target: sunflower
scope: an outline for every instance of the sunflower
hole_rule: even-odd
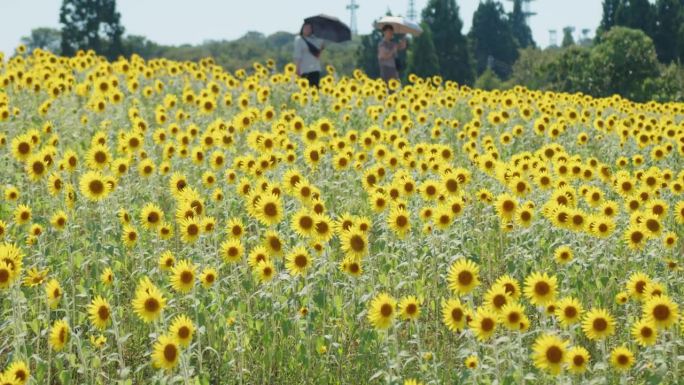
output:
[[[239,218],[230,218],[227,223],[226,227],[226,231],[229,237],[239,239],[244,235],[245,231],[245,227],[243,221]]]
[[[623,239],[627,244],[630,249],[637,251],[643,249],[648,239],[648,235],[646,231],[639,225],[630,225],[625,231],[623,235]]]
[[[63,295],[63,291],[59,283],[56,279],[51,279],[45,287],[46,294],[49,305],[51,309],[56,309]]]
[[[544,334],[536,338],[534,343],[532,357],[535,367],[549,372],[554,375],[560,374],[563,365],[567,359],[567,346],[569,342],[551,334]]]
[[[125,225],[122,231],[121,239],[125,246],[129,248],[133,247],[137,243],[139,236],[137,230],[133,226]]]
[[[332,220],[328,216],[320,214],[316,214],[314,218],[315,220],[315,228],[314,236],[316,240],[326,244],[334,235]]]
[[[23,282],[24,285],[30,287],[34,287],[43,283],[47,277],[48,271],[47,269],[41,270],[35,267],[33,267],[27,271],[27,274]],[[2,273],[0,273],[0,288],[2,288],[2,278],[1,280]],[[11,270],[7,266],[5,269],[11,274]],[[5,262],[0,262],[0,266],[1,264]],[[0,269],[2,270],[1,266]]]
[[[364,256],[368,251],[368,240],[366,234],[362,231],[352,228],[352,229],[341,232],[340,236],[340,240],[341,248],[347,256],[352,256],[356,258],[360,258]]]
[[[26,135],[16,136],[12,141],[12,153],[15,158],[19,161],[23,161],[28,158],[33,150],[34,145],[32,141],[30,136]]]
[[[658,333],[656,323],[646,318],[643,318],[632,325],[631,334],[635,341],[641,346],[645,347],[654,345],[656,341]]]
[[[475,355],[469,355],[464,361],[464,363],[465,367],[472,370],[477,368],[479,363],[478,357]]]
[[[95,202],[104,199],[110,192],[111,186],[105,181],[105,177],[97,171],[89,171],[82,175],[79,181],[79,186],[80,192],[90,200]]]
[[[525,296],[528,298],[533,305],[543,306],[555,300],[557,289],[557,280],[555,276],[550,276],[546,273],[534,272],[526,278],[525,282],[524,291]]]
[[[20,192],[19,191],[16,187],[12,186],[7,186],[4,191],[4,195],[6,200],[11,202],[14,201],[18,200],[20,196]]]
[[[586,313],[582,322],[582,330],[589,340],[601,340],[615,333],[615,320],[606,309],[593,309]]]
[[[25,171],[31,181],[36,182],[40,181],[48,172],[48,165],[44,161],[42,155],[36,154],[28,158],[25,165]]]
[[[504,287],[500,286],[492,286],[487,292],[484,297],[484,303],[499,314],[504,306],[512,301],[511,297],[506,291]]]
[[[49,334],[49,344],[52,349],[58,352],[64,349],[65,345],[69,342],[70,336],[70,328],[66,320],[56,320],[53,324]]]
[[[496,330],[498,322],[498,315],[490,309],[485,307],[479,307],[477,310],[472,320],[470,321],[469,326],[479,341],[486,341],[492,337]]]
[[[146,277],[140,281],[136,290],[135,297],[132,302],[134,311],[143,322],[148,323],[153,321],[159,318],[166,304],[166,301],[159,289]]]
[[[113,281],[114,277],[114,275],[111,269],[112,268],[107,268],[100,274],[100,279],[104,285],[111,285]]]
[[[352,256],[346,256],[340,264],[340,269],[346,273],[350,274],[351,276],[358,277],[363,273],[363,269],[360,260]]]
[[[270,255],[274,257],[278,257],[282,255],[284,247],[284,243],[279,234],[276,231],[270,230],[264,233],[263,244],[268,250]]]
[[[467,294],[480,284],[479,277],[479,266],[470,260],[463,258],[459,258],[450,268],[447,279],[449,288],[456,294]]]
[[[557,262],[561,264],[565,264],[569,262],[573,259],[573,254],[572,250],[568,245],[564,245],[559,247],[554,250],[554,257]]]
[[[263,224],[269,226],[277,224],[282,220],[283,214],[282,204],[280,198],[274,194],[265,195],[260,198],[255,209],[255,213],[257,220]]]
[[[4,374],[8,380],[13,380],[15,385],[25,385],[29,380],[31,375],[28,364],[22,360],[18,360],[13,362],[5,369]]]
[[[420,301],[414,296],[409,296],[402,298],[398,305],[400,315],[402,319],[407,320],[416,320],[419,316],[421,311],[420,306]]]
[[[569,372],[575,374],[579,374],[584,373],[587,369],[588,364],[590,360],[590,354],[585,348],[581,347],[573,347],[568,350],[566,354],[567,360],[567,367]]]
[[[187,260],[180,260],[171,270],[171,276],[170,280],[173,288],[176,292],[186,293],[190,291],[194,288],[196,275],[196,266]]]
[[[646,301],[643,307],[643,317],[648,320],[654,322],[654,323],[658,329],[665,329],[670,327],[676,323],[679,317],[678,305],[667,296],[665,295],[661,295],[657,296],[653,296]]]
[[[239,239],[233,238],[234,239],[229,239],[222,242],[220,247],[221,249],[221,255],[223,260],[228,263],[234,263],[239,261],[242,259],[244,252],[244,247]]]
[[[0,260],[0,289],[5,289],[9,288],[14,281],[14,273],[10,266],[4,261]]]
[[[396,300],[386,293],[380,293],[371,301],[367,317],[372,326],[377,329],[386,329],[391,326],[395,317],[396,313],[395,309],[397,305]]]
[[[163,222],[164,218],[163,212],[156,204],[152,203],[148,203],[142,208],[140,215],[140,219],[143,226],[148,230],[155,229]]]
[[[409,216],[405,209],[402,209],[397,207],[393,207],[390,211],[387,221],[388,227],[396,234],[399,239],[403,239],[410,230],[411,226]]]
[[[567,297],[558,301],[556,304],[555,314],[559,321],[561,325],[566,328],[580,321],[583,310],[581,303],[576,299],[572,297]]]
[[[89,150],[86,156],[86,163],[89,168],[96,170],[100,170],[104,168],[111,162],[112,158],[110,154],[109,150],[106,146],[101,144],[97,144],[92,146]]]
[[[175,337],[179,344],[183,347],[188,347],[191,343],[195,327],[191,319],[184,315],[180,315],[175,317],[171,324],[169,328],[169,335]]]
[[[506,292],[510,295],[513,300],[518,300],[521,294],[520,287],[518,281],[509,275],[504,275],[499,277],[496,281],[493,286],[500,286],[504,288]]]
[[[170,271],[173,267],[175,264],[176,260],[174,255],[171,251],[167,250],[161,254],[159,258],[158,263],[160,270],[165,271]]]
[[[253,268],[257,266],[260,262],[265,261],[270,261],[271,259],[267,249],[263,246],[259,245],[254,247],[250,252],[248,256],[248,262],[249,266]]]
[[[161,335],[158,339],[153,348],[152,359],[152,363],[154,367],[169,370],[171,370],[178,365],[180,353],[180,348],[177,339],[169,335]]]
[[[32,217],[32,210],[28,205],[20,204],[15,208],[14,213],[14,220],[16,224],[20,225],[28,223]]]
[[[64,211],[60,210],[59,210],[51,217],[50,222],[53,227],[57,230],[62,230],[66,227],[68,218],[66,213]]]
[[[271,261],[260,261],[255,267],[255,272],[259,281],[263,283],[271,280],[275,276],[276,272],[275,267]]]
[[[500,194],[496,199],[494,203],[495,209],[499,217],[503,219],[511,220],[513,217],[518,206],[518,203],[515,197],[510,194]]]
[[[295,248],[288,253],[286,257],[286,267],[291,275],[304,275],[311,266],[311,258],[306,248],[300,246]]]
[[[107,300],[100,296],[96,296],[93,300],[89,306],[88,304],[88,312],[90,320],[96,328],[101,329],[106,328],[111,321],[111,308]]]
[[[217,271],[213,268],[207,267],[209,268],[205,268],[200,276],[200,283],[201,281],[203,287],[206,288],[210,288],[216,282],[218,275]]]
[[[196,217],[182,218],[178,224],[180,230],[181,236],[181,240],[185,243],[193,243],[199,238],[201,231],[201,227],[199,222]]]
[[[626,371],[630,369],[633,365],[635,360],[634,355],[626,346],[620,346],[613,349],[610,354],[610,363],[616,370],[621,371]]]
[[[527,318],[524,307],[521,304],[513,302],[509,302],[502,307],[499,314],[500,319],[504,326],[510,330],[520,330],[522,324]]]
[[[639,272],[634,272],[630,277],[626,285],[628,291],[631,296],[642,301],[645,297],[647,285],[652,281],[646,274]]]

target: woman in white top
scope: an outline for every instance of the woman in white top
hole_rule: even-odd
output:
[[[294,44],[294,60],[297,70],[297,74],[307,79],[311,86],[318,87],[319,85],[321,70],[320,55],[324,47],[324,41],[313,35],[313,29],[311,24],[304,23],[298,36],[296,36]]]

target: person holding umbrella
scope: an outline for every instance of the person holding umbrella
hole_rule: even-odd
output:
[[[324,41],[313,34],[313,28],[312,24],[305,22],[301,27],[299,35],[295,37],[294,48],[294,63],[296,64],[297,74],[302,77],[308,80],[310,86],[318,88],[320,80],[321,68],[320,55],[325,47]]]
[[[394,33],[394,27],[390,24],[386,24],[382,26],[383,40],[378,45],[378,58],[381,77],[385,82],[389,82],[390,79],[399,79],[399,70],[397,67],[397,61],[398,51],[406,49],[406,40],[402,39],[399,43],[393,41]]]
[[[397,55],[399,50],[405,50],[407,46],[407,41],[403,38],[399,43],[393,42],[394,33],[405,34],[409,34],[414,36],[418,36],[422,33],[422,29],[415,23],[401,17],[389,16],[385,16],[374,23],[375,28],[380,29],[383,34],[383,39],[378,46],[378,57],[380,70],[382,79],[387,82],[391,79],[399,79],[399,68],[397,68]]]
[[[323,14],[319,14],[305,19],[299,34],[295,39],[294,50],[294,59],[297,69],[297,74],[307,79],[311,86],[318,87],[321,73],[320,53],[324,49],[325,45],[324,41],[329,41],[337,43],[343,42],[351,40],[351,32],[348,26],[341,22],[338,18]]]

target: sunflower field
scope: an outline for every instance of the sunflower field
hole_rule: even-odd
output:
[[[0,60],[0,385],[65,384],[677,384],[684,378],[684,275],[681,268],[684,243],[684,104],[635,103],[618,97],[604,99],[524,89],[482,91],[436,77],[386,85],[358,71],[342,77],[330,67],[318,90],[295,76],[293,64],[279,71],[272,61],[229,73],[208,58],[196,63],[134,57],[110,62],[87,51],[68,59],[37,49]]]

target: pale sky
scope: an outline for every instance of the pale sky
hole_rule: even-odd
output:
[[[349,14],[345,6],[350,0],[142,0],[118,0],[117,5],[127,34],[143,35],[151,40],[162,44],[177,45],[185,43],[197,44],[207,40],[235,39],[252,30],[268,34],[278,31],[297,32],[304,17],[320,13],[333,14],[349,24]],[[601,0],[535,0],[532,4],[532,10],[538,13],[529,20],[537,45],[545,46],[549,45],[549,29],[558,29],[558,43],[562,38],[562,27],[570,25],[576,27],[576,37],[585,28],[591,29],[591,37],[601,18]],[[9,53],[18,45],[21,37],[28,35],[33,28],[44,26],[59,28],[59,10],[62,0],[0,0],[0,50]],[[373,20],[385,13],[389,7],[393,14],[406,15],[409,0],[357,0],[360,6],[357,17],[359,33],[369,33]],[[473,13],[480,0],[457,0],[464,25],[463,34],[469,31]],[[429,0],[414,0],[419,13]],[[506,10],[511,11],[512,1],[503,1]]]

